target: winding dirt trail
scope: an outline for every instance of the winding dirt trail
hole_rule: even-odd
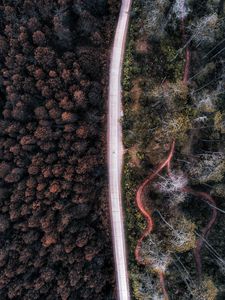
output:
[[[183,192],[190,194],[208,203],[211,209],[212,213],[209,221],[203,229],[201,235],[201,237],[197,240],[196,245],[197,246],[193,249],[198,275],[200,277],[202,273],[201,253],[201,249],[205,239],[206,239],[212,227],[216,221],[217,217],[217,213],[216,204],[215,200],[207,193],[205,192],[194,191],[193,189],[189,187],[184,187]]]
[[[136,204],[141,213],[145,218],[147,223],[147,225],[141,236],[138,241],[135,250],[135,258],[138,263],[145,266],[147,264],[146,263],[142,258],[140,253],[143,240],[152,232],[154,224],[152,218],[151,213],[144,205],[142,196],[147,185],[150,185],[152,181],[156,180],[155,179],[162,170],[166,167],[168,173],[170,177],[171,173],[171,169],[170,168],[175,148],[175,143],[173,140],[167,159],[160,164],[149,176],[139,187],[136,194]],[[165,283],[165,276],[164,272],[160,271],[159,270],[158,275],[163,293],[164,297],[164,300],[169,300],[169,298]]]
[[[175,146],[175,142],[173,142],[169,153],[167,159],[160,164],[144,181],[139,187],[136,193],[136,204],[139,210],[145,219],[147,224],[141,236],[137,242],[135,250],[135,258],[138,263],[145,266],[148,264],[141,256],[141,249],[143,241],[148,235],[152,232],[154,224],[152,217],[152,213],[150,209],[146,208],[143,202],[143,196],[145,188],[152,183],[166,166],[168,176],[171,177],[173,176],[171,169],[171,162],[174,154]],[[196,265],[197,273],[200,280],[202,272],[201,251],[202,247],[205,239],[209,233],[217,218],[217,210],[215,201],[208,193],[194,190],[190,186],[185,186],[179,191],[185,193],[190,194],[209,204],[209,206],[211,205],[212,214],[207,224],[203,229],[200,237],[197,241],[194,249],[193,249]],[[159,270],[158,275],[165,300],[168,300],[169,298],[165,283],[165,273]]]
[[[151,184],[150,183],[156,178],[163,168],[167,167],[169,170],[170,166],[171,160],[173,156],[175,146],[175,142],[173,142],[168,156],[166,160],[159,165],[150,175],[139,187],[136,194],[136,202],[137,206],[141,213],[145,218],[147,223],[147,225],[145,229],[142,234],[141,238],[138,240],[137,245],[135,249],[135,258],[139,264],[145,265],[145,264],[142,259],[140,253],[142,243],[145,237],[146,237],[152,232],[153,228],[153,221],[151,216],[151,212],[146,208],[145,207],[143,203],[142,195],[146,186]]]
[[[129,282],[128,278],[126,246],[124,228],[124,221],[121,192],[121,179],[123,159],[122,130],[120,121],[122,114],[121,87],[121,80],[122,68],[126,42],[131,4],[132,0],[123,0],[117,25],[112,52],[110,69],[109,88],[108,113],[108,163],[109,185],[110,212],[111,218],[112,236],[116,274],[117,294],[117,300],[129,300],[130,298]]]
[[[189,77],[189,73],[191,58],[191,53],[188,46],[186,47],[185,60],[185,65],[183,77],[183,82],[186,86],[187,85]],[[181,11],[182,15],[181,20],[181,31],[184,44],[186,43],[186,38],[187,40],[185,29],[185,18],[186,20],[185,11],[185,0],[183,0],[182,3]]]

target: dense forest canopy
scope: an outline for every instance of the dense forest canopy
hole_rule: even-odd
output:
[[[0,4],[0,250],[0,299],[53,299],[113,299],[113,286],[112,249],[109,236],[107,198],[106,190],[105,133],[103,126],[107,76],[107,70],[111,38],[119,6],[118,1],[96,0],[82,0],[12,1],[2,0]]]

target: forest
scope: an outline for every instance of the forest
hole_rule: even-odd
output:
[[[133,5],[123,75],[123,99],[124,115],[122,119],[125,151],[125,161],[123,173],[123,192],[129,250],[129,267],[133,299],[142,300],[191,300],[225,300],[225,286],[224,282],[225,268],[224,254],[225,250],[224,230],[225,210],[225,93],[225,43],[224,32],[225,0],[205,0],[201,1],[191,0],[134,0]]]
[[[115,299],[112,250],[110,232],[107,193],[105,110],[106,106],[109,57],[113,34],[119,10],[120,1],[110,0],[36,0],[1,0],[0,5],[0,296],[2,300],[13,299],[34,300]]]

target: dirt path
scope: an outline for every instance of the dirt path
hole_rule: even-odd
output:
[[[108,165],[109,183],[110,205],[111,222],[115,264],[116,272],[117,294],[117,300],[129,300],[130,296],[127,263],[126,245],[125,241],[123,209],[121,195],[121,178],[123,159],[122,132],[120,121],[122,114],[121,89],[121,81],[122,67],[127,35],[130,10],[131,4],[131,0],[123,0],[121,8],[113,45],[110,69],[109,88],[108,119]]]

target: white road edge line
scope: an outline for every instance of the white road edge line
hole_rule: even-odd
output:
[[[121,77],[124,56],[126,45],[127,34],[132,0],[122,0],[121,8],[116,30],[112,52],[110,68],[108,107],[108,135],[107,139],[108,143],[108,163],[109,185],[109,194],[110,208],[111,222],[114,258],[116,273],[117,295],[117,300],[130,300],[129,278],[128,274],[126,244],[125,240],[124,221],[122,201],[121,182],[123,158],[122,130],[120,120],[122,113]]]

